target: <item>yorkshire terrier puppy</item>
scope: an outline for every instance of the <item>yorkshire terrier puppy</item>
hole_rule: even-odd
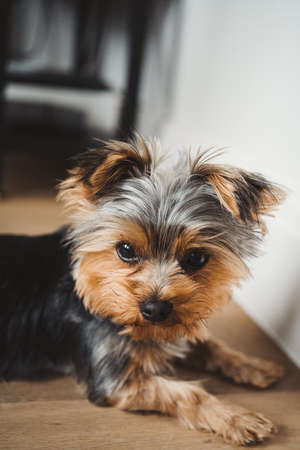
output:
[[[149,410],[175,416],[189,428],[214,432],[229,442],[244,444],[262,441],[275,431],[275,426],[265,416],[220,401],[194,382],[187,382],[174,378],[173,361],[184,358],[198,345],[207,350],[202,363],[208,371],[217,371],[239,383],[247,383],[259,387],[267,387],[281,377],[284,371],[276,364],[248,357],[207,336],[205,332],[207,319],[230,299],[232,288],[248,275],[247,260],[256,254],[266,229],[263,220],[285,197],[280,188],[259,175],[226,165],[212,164],[208,153],[200,153],[194,158],[181,156],[172,167],[161,159],[154,145],[137,136],[131,143],[110,141],[78,157],[69,177],[60,186],[60,196],[71,213],[71,225],[52,234],[35,237],[5,235],[0,237],[0,378],[7,380],[36,376],[47,369],[73,374],[86,385],[88,398],[97,405],[112,405],[128,411]]]

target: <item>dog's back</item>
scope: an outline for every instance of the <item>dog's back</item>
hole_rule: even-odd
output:
[[[73,290],[73,284],[69,271],[69,259],[68,250],[62,245],[65,229],[61,229],[54,233],[35,237],[8,235],[0,235],[0,374],[0,378],[8,379],[31,376],[33,372],[46,367],[52,368],[52,362],[59,358],[59,352],[53,348],[52,334],[54,329],[58,339],[62,337],[63,330],[59,330],[59,324],[64,321],[57,322],[57,317],[61,316]],[[57,326],[53,328],[52,315],[54,322],[56,317]]]

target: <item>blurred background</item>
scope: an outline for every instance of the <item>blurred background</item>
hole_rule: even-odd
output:
[[[225,148],[223,160],[250,170],[255,170],[286,186],[289,193],[288,200],[269,225],[270,233],[262,257],[252,264],[253,278],[235,293],[237,300],[251,316],[288,354],[300,367],[300,228],[300,140],[299,129],[300,107],[300,2],[287,0],[149,0],[2,0],[0,4],[0,193],[0,231],[34,233],[51,231],[66,220],[54,200],[56,183],[65,176],[69,157],[94,144],[93,138],[125,138],[135,129],[146,136],[158,136],[167,149],[195,146]]]

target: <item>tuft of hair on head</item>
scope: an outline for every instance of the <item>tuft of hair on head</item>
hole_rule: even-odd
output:
[[[286,196],[284,189],[277,184],[269,181],[261,174],[249,172],[231,165],[210,163],[211,159],[219,155],[219,152],[201,151],[195,158],[190,160],[190,167],[191,179],[195,182],[207,183],[212,186],[222,206],[232,214],[238,220],[242,223],[250,227],[257,227],[263,235],[268,231],[262,216],[271,216],[273,211],[283,202]]]
[[[99,145],[96,149],[91,149],[73,158],[74,162],[74,166],[69,172],[69,177],[59,185],[59,190],[58,199],[63,201],[67,209],[75,211],[78,216],[84,215],[92,210],[100,198],[111,193],[123,182],[132,177],[140,177],[144,175],[150,175],[158,163],[154,146],[140,135],[135,133],[132,139],[128,142],[114,140],[104,141],[98,141]]]

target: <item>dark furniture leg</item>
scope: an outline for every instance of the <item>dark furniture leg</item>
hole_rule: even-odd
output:
[[[138,102],[138,97],[143,65],[144,53],[147,34],[147,30],[150,17],[151,5],[151,0],[132,0],[129,3],[130,7],[129,20],[129,51],[127,79],[127,89],[122,108],[119,129],[120,129],[121,137],[126,138],[134,131],[137,116]]]
[[[4,196],[3,195],[3,168],[4,150],[1,137],[3,136],[4,128],[4,119],[5,97],[5,76],[6,62],[8,54],[9,31],[10,15],[10,10],[11,4],[10,0],[2,0],[0,3],[0,197]]]
[[[101,49],[102,39],[104,33],[107,16],[110,6],[108,2],[96,0],[77,0],[76,17],[76,24],[73,59],[74,69],[74,74],[85,75],[97,78],[98,72],[98,54]]]

